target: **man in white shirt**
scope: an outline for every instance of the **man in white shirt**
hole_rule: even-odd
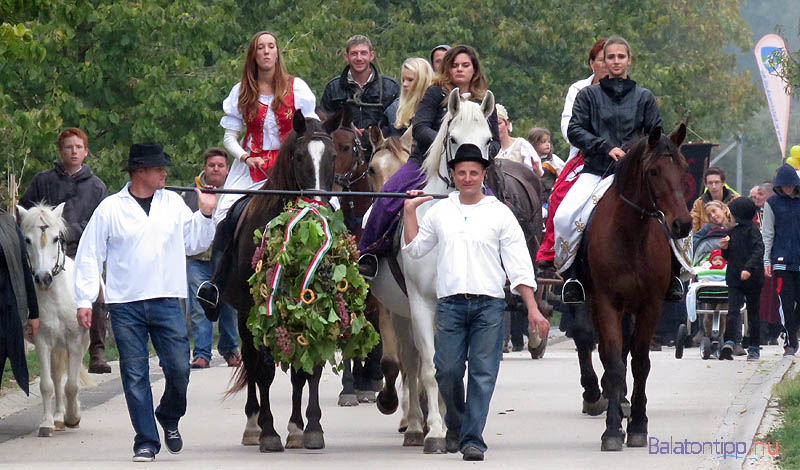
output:
[[[177,298],[185,298],[187,285],[185,256],[200,253],[209,246],[214,236],[214,224],[211,218],[216,202],[216,195],[197,192],[199,211],[192,213],[178,194],[164,190],[166,175],[165,167],[172,164],[159,144],[145,143],[131,146],[127,167],[131,181],[119,192],[104,199],[94,212],[80,240],[75,261],[75,294],[78,323],[85,328],[91,327],[91,305],[98,294],[104,261],[106,265],[106,301],[109,305],[112,327],[120,354],[120,369],[123,388],[135,433],[133,462],[153,461],[161,446],[155,422],[149,376],[148,336],[159,357],[166,381],[165,390],[155,414],[164,431],[165,444],[170,452],[177,453],[182,449],[182,439],[178,430],[178,422],[186,411],[186,394],[189,378],[189,345],[185,322]]]
[[[404,222],[405,251],[412,257],[422,257],[438,244],[437,275],[437,290],[436,348],[435,355],[436,377],[446,408],[445,422],[448,428],[446,440],[448,452],[462,451],[464,460],[482,460],[487,447],[482,436],[502,354],[505,303],[503,288],[508,277],[513,292],[522,296],[528,311],[531,333],[546,337],[549,331],[549,322],[541,314],[534,299],[535,279],[531,260],[522,230],[509,208],[492,196],[485,196],[481,190],[488,162],[478,153],[457,153],[449,163],[457,191],[448,198],[435,204],[417,224],[416,208],[432,197],[417,197],[405,201]],[[465,361],[469,362],[469,370],[466,400],[464,386]],[[420,191],[408,191],[416,197]]]

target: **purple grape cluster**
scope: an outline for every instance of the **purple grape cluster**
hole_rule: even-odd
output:
[[[252,269],[255,269],[258,263],[262,258],[264,253],[264,247],[260,246],[256,248],[256,249],[251,260],[251,265]]]
[[[287,356],[291,356],[292,352],[292,343],[290,339],[289,335],[285,327],[276,327],[275,330],[275,335],[277,344],[283,354]]]
[[[345,302],[341,293],[337,293],[336,297],[335,302],[337,308],[337,312],[339,316],[341,321],[341,325],[342,329],[347,329],[349,325],[349,317],[347,313],[346,308]]]

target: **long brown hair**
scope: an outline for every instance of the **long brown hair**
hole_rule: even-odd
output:
[[[240,85],[238,104],[239,112],[246,118],[253,116],[257,111],[257,104],[259,96],[258,79],[258,68],[255,57],[259,38],[263,35],[270,35],[276,41],[277,57],[275,63],[275,69],[271,85],[274,96],[271,106],[273,111],[277,111],[280,106],[286,104],[284,99],[291,78],[285,70],[277,38],[274,33],[267,31],[262,31],[255,34],[250,41],[245,58]]]
[[[471,99],[479,100],[483,99],[488,89],[488,83],[482,70],[477,52],[473,47],[466,45],[460,45],[452,48],[445,54],[440,68],[433,81],[433,84],[445,88],[447,92],[445,96],[446,101],[449,94],[455,87],[452,83],[450,77],[450,72],[456,57],[460,54],[467,54],[471,60],[474,72],[470,84]],[[462,93],[467,90],[461,90]]]

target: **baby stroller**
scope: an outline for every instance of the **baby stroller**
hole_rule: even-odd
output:
[[[678,338],[685,337],[690,324],[702,316],[700,327],[702,334],[700,345],[701,356],[705,360],[713,356],[719,359],[722,348],[731,346],[721,346],[724,335],[728,309],[728,287],[725,281],[726,269],[711,269],[709,257],[712,251],[719,248],[721,238],[727,235],[725,230],[710,233],[695,242],[692,257],[693,271],[686,295],[687,325],[681,325],[678,334]],[[746,316],[742,316],[746,325]]]

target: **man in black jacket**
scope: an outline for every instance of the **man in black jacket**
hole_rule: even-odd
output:
[[[348,64],[340,75],[330,80],[325,87],[321,101],[322,111],[331,115],[347,105],[352,112],[353,122],[360,136],[370,125],[379,125],[385,136],[390,134],[389,123],[384,111],[399,97],[400,89],[398,83],[391,77],[381,74],[373,63],[375,56],[371,41],[364,35],[355,35],[348,39],[343,56]],[[369,138],[361,139],[365,145],[369,145]]]
[[[88,138],[80,128],[67,128],[59,134],[57,144],[61,159],[54,162],[54,168],[35,175],[19,203],[27,209],[40,202],[53,206],[65,202],[63,215],[68,227],[64,242],[67,256],[74,258],[81,235],[95,209],[106,194],[106,186],[98,177],[94,175],[89,167],[83,163],[88,154]],[[92,327],[90,331],[90,356],[89,373],[110,373],[111,369],[105,359],[104,337],[106,333],[105,306],[101,295],[93,306]]]

